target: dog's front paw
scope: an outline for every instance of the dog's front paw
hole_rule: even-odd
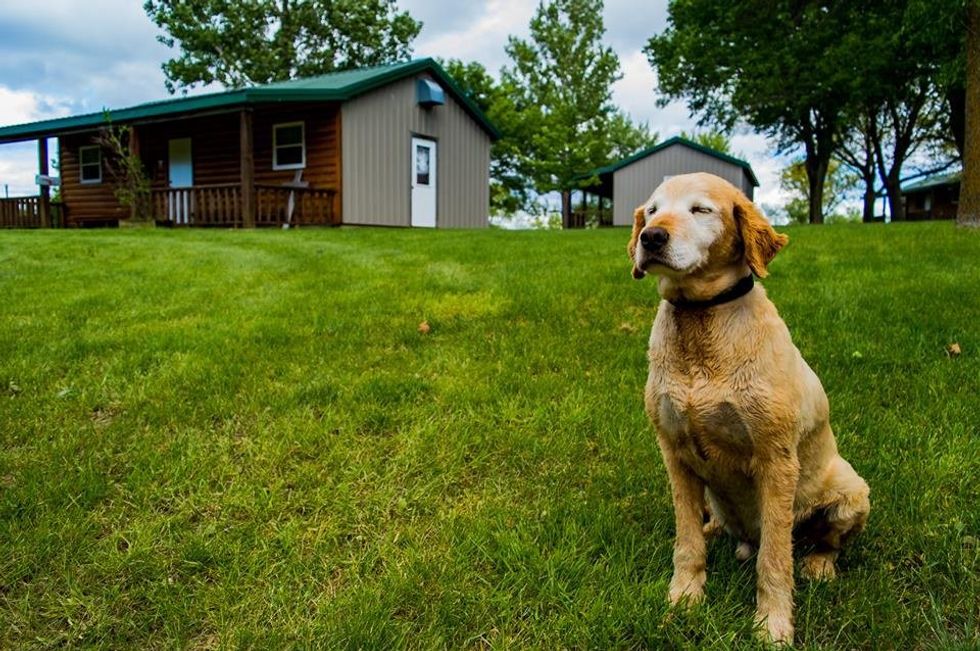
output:
[[[814,553],[804,557],[801,568],[801,574],[810,581],[832,581],[836,576],[836,572],[833,555]]]
[[[764,641],[780,645],[793,645],[794,629],[791,616],[772,614],[766,614],[757,612],[755,618],[757,626],[757,635]]]
[[[706,573],[702,571],[698,573],[675,573],[671,581],[668,593],[669,602],[671,606],[685,605],[692,606],[702,602],[704,598],[704,592],[703,587],[706,580]]]

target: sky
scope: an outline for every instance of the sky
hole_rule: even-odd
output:
[[[141,0],[46,0],[42,9],[27,0],[0,0],[0,126],[129,106],[167,97],[161,65],[173,52],[156,40],[161,31],[144,14]],[[504,49],[509,35],[528,37],[528,25],[537,3],[533,0],[400,0],[398,5],[424,24],[414,44],[414,55],[478,61],[495,75],[508,61]],[[613,100],[637,121],[645,122],[664,139],[697,128],[683,103],[657,107],[656,78],[642,50],[649,37],[664,30],[667,24],[667,0],[605,0],[606,42],[619,56],[623,77],[613,88]],[[787,161],[775,155],[763,136],[744,130],[733,135],[733,152],[751,162],[762,187],[756,189],[756,201],[766,207],[783,205],[785,199],[779,187],[779,172]],[[36,193],[34,178],[38,168],[36,142],[0,145],[0,194],[6,189],[11,196]],[[52,140],[50,148],[53,157],[57,148]]]

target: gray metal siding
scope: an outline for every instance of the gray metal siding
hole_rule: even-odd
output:
[[[416,76],[398,81],[345,103],[342,108],[341,130],[342,152],[342,218],[344,223],[398,226],[410,226],[412,156],[411,141],[413,136],[430,138],[437,141],[436,181],[437,185],[437,227],[487,227],[489,211],[489,169],[491,140],[487,133],[446,92],[446,104],[429,109],[417,106],[415,92]]]
[[[697,172],[708,172],[726,179],[741,189],[751,199],[753,195],[753,185],[742,167],[729,163],[682,145],[674,145],[616,171],[613,176],[614,225],[632,225],[634,210],[648,199],[652,193],[663,181],[664,177]]]

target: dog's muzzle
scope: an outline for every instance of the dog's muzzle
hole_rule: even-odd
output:
[[[665,264],[662,255],[669,240],[669,234],[667,230],[661,227],[645,228],[640,234],[639,239],[640,249],[636,253],[636,263],[632,271],[633,278],[640,279],[646,275],[645,267],[652,263]]]
[[[642,231],[639,238],[643,249],[651,253],[659,253],[665,246],[669,239],[669,234],[667,230],[661,227],[654,227]]]

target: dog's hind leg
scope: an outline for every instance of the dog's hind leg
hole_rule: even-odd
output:
[[[723,524],[718,514],[712,504],[710,490],[706,487],[704,493],[704,503],[705,521],[703,525],[703,532],[706,538],[710,539],[721,534],[723,530]]]
[[[813,580],[830,580],[836,576],[835,562],[841,548],[848,539],[862,530],[865,524],[870,510],[869,487],[845,460],[838,456],[832,463],[831,473],[828,479],[827,496],[822,505],[804,524],[804,535],[814,546],[813,551],[804,556],[801,571],[806,578]]]
[[[735,551],[735,558],[740,561],[746,561],[754,555],[756,550],[756,545],[749,541],[744,529],[736,525],[737,520],[729,510],[727,513],[723,503],[711,489],[706,486],[705,491],[705,508],[707,519],[703,529],[706,537],[720,535],[723,531],[728,533],[739,541]]]
[[[751,558],[755,552],[755,548],[751,543],[744,541],[740,541],[736,547],[735,554],[736,559],[743,562]]]

